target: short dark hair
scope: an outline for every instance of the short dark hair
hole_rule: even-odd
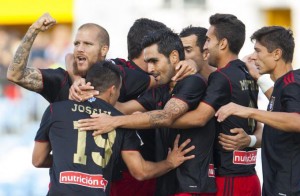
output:
[[[210,24],[211,25],[215,27],[215,33],[218,40],[225,38],[228,40],[229,48],[231,52],[238,55],[245,41],[245,27],[244,23],[240,21],[237,17],[231,14],[222,14],[217,13],[217,14],[212,15],[209,20]]]
[[[195,35],[197,38],[197,45],[200,49],[201,53],[205,52],[204,51],[204,45],[206,41],[206,37],[207,29],[202,27],[194,27],[191,25],[182,30],[179,35],[182,39],[182,37],[187,37],[193,35]]]
[[[120,86],[121,82],[121,75],[120,70],[116,65],[109,61],[102,61],[96,63],[88,70],[86,78],[86,82],[90,82],[94,86],[95,90],[98,90],[100,94],[104,92],[113,85],[114,85],[118,88]]]
[[[86,23],[82,25],[77,29],[79,30],[89,28],[93,28],[93,27],[97,28],[98,32],[98,37],[100,45],[107,45],[109,48],[110,43],[110,40],[109,35],[106,29],[99,25],[94,23]]]
[[[158,44],[158,52],[162,54],[166,57],[169,58],[169,56],[173,50],[174,50],[178,51],[180,60],[184,60],[185,58],[184,52],[184,48],[179,36],[171,30],[169,29],[162,29],[150,33],[144,38],[142,43],[142,47],[145,48],[154,44]]]
[[[291,63],[293,59],[294,48],[295,46],[294,40],[293,33],[290,29],[285,29],[284,27],[278,26],[266,26],[268,27],[263,27],[258,30],[250,37],[251,41],[255,40],[265,47],[267,48],[268,52],[271,52],[278,48],[282,49],[282,59],[287,63]]]
[[[141,45],[141,43],[144,37],[145,36],[149,33],[155,30],[162,29],[168,27],[166,25],[160,22],[153,20],[145,18],[139,18],[141,19],[137,19],[131,27],[128,33],[127,38],[128,58],[130,60],[137,58],[141,55],[143,49]]]

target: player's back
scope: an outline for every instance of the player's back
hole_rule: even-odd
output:
[[[51,186],[49,190],[49,195],[107,195],[109,190],[113,167],[117,159],[120,159],[120,152],[124,143],[124,130],[113,131],[107,134],[100,135],[95,137],[92,136],[92,131],[78,131],[77,124],[79,119],[89,118],[92,113],[106,113],[112,115],[120,115],[121,113],[105,102],[99,99],[91,99],[83,103],[69,101],[65,101],[52,104],[51,113],[51,127],[49,131],[49,137],[53,152],[53,166],[50,171],[51,181]]]

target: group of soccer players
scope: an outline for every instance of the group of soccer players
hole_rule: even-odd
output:
[[[251,196],[268,195],[300,195],[300,171],[297,166],[300,161],[300,128],[297,124],[300,108],[299,71],[291,69],[295,42],[291,31],[279,26],[264,27],[254,32],[251,38],[255,43],[253,52],[244,62],[238,59],[238,55],[245,41],[245,26],[236,16],[229,14],[214,14],[209,19],[210,25],[209,29],[189,26],[177,34],[160,22],[144,18],[136,20],[128,34],[128,61],[120,58],[105,60],[109,47],[109,33],[102,27],[93,23],[83,24],[77,31],[74,43],[74,52],[66,57],[67,71],[60,69],[38,69],[30,67],[27,63],[31,47],[38,33],[52,27],[57,22],[47,13],[34,22],[25,35],[8,70],[8,79],[25,88],[40,94],[51,103],[45,112],[35,139],[33,154],[33,164],[37,167],[50,167],[49,195],[174,195],[178,196],[193,195],[247,195]],[[259,180],[255,170],[257,147],[262,147],[263,183],[262,193]],[[268,111],[257,110],[258,84],[270,100]],[[271,74],[269,78],[263,74]],[[271,79],[275,82],[274,88]]]

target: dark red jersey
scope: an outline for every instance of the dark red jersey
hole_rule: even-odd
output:
[[[168,148],[173,146],[173,142],[177,133],[181,134],[180,143],[189,138],[193,141],[188,145],[195,145],[196,149],[189,154],[195,154],[196,158],[185,162],[181,166],[161,177],[157,181],[157,195],[167,195],[186,192],[195,193],[212,193],[216,192],[214,175],[213,156],[213,145],[215,130],[215,122],[212,120],[207,123],[206,127],[183,130],[180,130],[164,128],[157,129],[156,134],[156,153],[157,161],[165,159],[167,155]],[[195,109],[202,98],[204,96],[207,85],[205,80],[197,74],[188,77],[177,83],[170,94],[168,85],[161,86],[148,91],[139,97],[137,100],[145,109],[149,111],[163,108],[170,98],[176,98],[186,102],[189,107],[189,111]]]
[[[41,73],[42,73],[43,87],[42,91],[40,93],[48,102],[52,103],[58,101],[67,100],[69,95],[69,89],[72,85],[72,81],[67,71],[66,71],[61,68],[56,69],[40,69]],[[119,101],[122,102],[130,100],[135,98],[138,96],[148,88],[150,83],[150,79],[149,75],[136,70],[130,69],[121,65],[118,65],[121,71],[122,79],[122,85],[120,93]]]
[[[264,125],[262,141],[262,157],[263,179],[263,195],[267,196],[268,195],[300,195],[300,133],[288,133],[278,129],[276,129],[268,125]],[[294,70],[296,71],[291,71],[275,81],[273,92],[268,105],[268,111],[279,112],[300,113],[300,70]]]

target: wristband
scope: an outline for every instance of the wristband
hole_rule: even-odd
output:
[[[261,89],[263,93],[264,93],[272,87],[274,86],[274,83],[270,77],[269,74],[265,74],[261,75],[257,80],[257,83]]]
[[[250,137],[250,141],[251,139],[249,146],[247,147],[251,147],[255,146],[255,145],[257,141],[257,139],[255,135],[249,135]]]

